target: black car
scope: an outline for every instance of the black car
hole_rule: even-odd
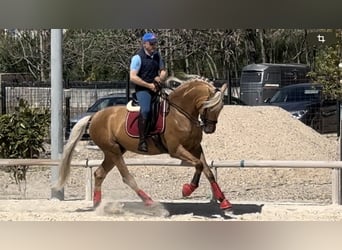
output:
[[[286,110],[291,113],[293,117],[301,121],[305,124],[311,127],[320,133],[334,133],[338,131],[338,125],[337,102],[336,100],[325,99],[322,93],[322,85],[317,83],[301,83],[284,87],[277,91],[272,98],[265,102],[269,105],[278,106]]]
[[[88,108],[86,112],[79,115],[70,119],[70,130],[66,131],[66,136],[68,139],[71,130],[78,121],[85,116],[93,114],[100,110],[101,110],[107,107],[119,105],[126,105],[128,101],[125,93],[115,93],[100,98],[96,100],[94,104],[93,104]],[[82,140],[86,140],[89,139],[89,135],[87,132],[82,136]]]
[[[230,104],[229,103],[228,97],[229,96],[225,95],[223,100],[225,105],[241,105],[245,105],[247,104],[240,99],[236,97],[232,96],[230,98]]]

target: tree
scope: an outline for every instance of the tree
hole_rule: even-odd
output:
[[[159,48],[171,76],[180,72],[203,75],[209,78],[215,78],[226,79],[230,75],[239,78],[242,67],[250,63],[310,63],[310,52],[305,38],[308,31],[300,29],[175,29],[72,29],[63,31],[63,73],[64,79],[75,81],[99,81],[126,80],[128,77],[130,58],[140,48],[142,35],[146,32],[154,32],[158,35],[160,43]],[[50,41],[50,30],[3,30],[0,34],[0,70],[7,73],[30,72],[38,80],[48,80],[50,68]]]
[[[48,45],[49,45],[50,36],[48,30],[21,30],[15,29],[13,30],[7,30],[0,34],[0,66],[1,72],[10,73],[30,73],[36,80],[43,81],[47,80],[49,70],[50,52]]]
[[[319,82],[323,84],[323,91],[327,98],[334,99],[342,100],[342,84],[340,80],[342,79],[342,75],[341,71],[338,66],[341,61],[340,55],[339,53],[342,45],[338,44],[336,45],[327,47],[327,46],[322,47],[317,50],[315,60],[315,66],[314,70],[309,73],[309,75],[315,82]]]

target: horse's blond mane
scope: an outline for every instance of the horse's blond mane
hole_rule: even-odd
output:
[[[170,85],[172,81],[176,82],[180,84],[177,88],[185,88],[188,83],[196,81],[200,81],[206,84],[212,88],[215,88],[214,83],[207,78],[197,75],[192,75],[186,74],[182,76],[186,79],[182,80],[173,76],[169,77],[166,81],[166,84]],[[222,100],[222,92],[218,91],[208,100],[203,102],[203,107],[201,108],[209,108],[214,107],[214,109],[219,108],[219,104]]]
[[[181,87],[184,83],[185,84],[195,81],[200,81],[209,85],[209,86],[213,86],[213,82],[209,80],[210,79],[198,75],[186,74],[181,77],[185,79],[181,79],[177,77],[171,76],[166,80],[166,84],[170,85],[172,81],[179,83]]]
[[[203,105],[203,109],[206,108],[212,108],[216,111],[217,109],[221,108],[220,105],[217,104],[222,103],[222,92],[218,91],[214,94],[214,96],[210,98],[210,100],[204,102]]]

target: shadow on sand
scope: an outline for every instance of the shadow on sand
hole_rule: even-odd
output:
[[[192,202],[191,203],[187,202],[181,202],[177,203],[171,202],[162,202],[165,209],[169,212],[170,216],[175,215],[180,215],[192,213],[195,216],[207,217],[210,218],[217,217],[217,215],[227,219],[231,216],[227,216],[219,207],[219,205],[213,202],[200,202],[196,203]],[[261,213],[262,207],[264,205],[248,204],[233,204],[233,209],[232,216],[241,215],[251,213]]]
[[[211,218],[216,218],[220,217],[226,219],[230,219],[235,216],[252,213],[261,213],[263,204],[258,205],[256,204],[233,204],[233,212],[228,214],[221,210],[217,203],[209,201],[205,202],[201,201],[172,201],[168,202],[164,201],[158,202],[154,205],[147,207],[140,201],[125,201],[105,202],[96,209],[101,215],[107,215],[105,216],[124,214],[145,215],[161,217],[167,217],[185,215],[191,214],[191,216],[195,216]],[[81,212],[94,211],[94,208],[89,208],[85,209],[77,209],[76,212]]]

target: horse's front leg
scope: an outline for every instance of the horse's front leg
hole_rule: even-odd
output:
[[[171,153],[171,156],[178,158],[182,160],[182,164],[187,163],[191,165],[195,166],[195,172],[193,177],[190,183],[187,183],[183,185],[182,193],[183,197],[187,197],[191,195],[199,185],[199,183],[201,175],[203,169],[203,165],[199,159],[199,157],[201,154],[201,149],[197,150],[198,151],[193,152],[193,154],[188,151],[181,145],[179,145],[176,150],[175,153]]]
[[[209,182],[210,183],[213,194],[213,195],[220,203],[220,208],[224,210],[228,211],[232,210],[232,206],[230,202],[226,198],[218,184],[214,175],[207,163],[204,154],[202,150],[201,157],[201,161],[203,164],[203,171]]]
[[[230,210],[232,207],[231,203],[226,199],[218,184],[217,183],[215,178],[212,172],[206,162],[206,160],[201,147],[197,150],[193,152],[193,154],[188,151],[181,145],[179,145],[174,156],[195,166],[196,170],[192,180],[190,184],[184,184],[182,192],[184,196],[189,196],[199,185],[199,179],[203,170],[211,186],[213,193],[214,197],[220,202],[220,208],[224,210]],[[196,157],[198,154],[198,158]]]
[[[199,181],[201,176],[201,172],[203,171],[199,171],[198,172],[197,167],[194,175],[189,185],[189,183],[184,184],[182,189],[182,193],[183,197],[187,197],[191,195],[199,185]]]

